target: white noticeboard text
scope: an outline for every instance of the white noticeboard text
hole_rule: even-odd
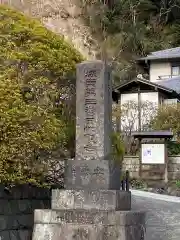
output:
[[[163,144],[142,144],[141,147],[141,160],[142,164],[165,164],[165,145]]]

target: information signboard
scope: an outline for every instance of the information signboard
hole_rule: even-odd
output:
[[[141,147],[141,163],[144,164],[165,164],[165,144],[158,144],[152,143],[154,144],[142,144]]]

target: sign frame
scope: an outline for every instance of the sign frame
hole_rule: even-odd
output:
[[[156,142],[149,142],[147,143],[141,143],[141,164],[146,165],[164,165],[166,162],[166,146],[165,142],[160,142],[162,143]],[[147,149],[146,155],[147,156],[144,156],[143,151],[145,151],[146,150],[145,147],[148,146],[149,146],[149,149]],[[152,152],[154,148],[154,152],[155,151],[156,147],[158,151],[158,146],[160,150],[160,152],[158,153]],[[161,153],[161,160],[158,161],[156,156],[157,155],[158,157]],[[143,159],[146,157],[147,159],[148,160]],[[156,159],[156,161],[153,161],[153,159]],[[148,159],[149,156],[149,161]]]

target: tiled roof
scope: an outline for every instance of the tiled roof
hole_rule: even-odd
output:
[[[175,91],[179,94],[180,94],[180,76],[175,77],[164,80],[158,80],[153,83],[155,83],[161,86],[171,89]]]
[[[152,52],[148,55],[147,56],[147,57],[140,58],[139,60],[152,60],[161,59],[176,58],[180,58],[180,47],[178,47],[176,48],[167,49],[163,50],[154,52]]]

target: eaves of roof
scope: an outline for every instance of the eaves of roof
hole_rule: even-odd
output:
[[[134,82],[138,82],[143,83],[148,85],[162,90],[165,91],[169,92],[173,92],[175,90],[162,86],[157,84],[149,81],[147,80],[137,78],[132,80],[131,80],[121,84],[113,88],[114,91],[117,91],[125,86],[130,84]]]

